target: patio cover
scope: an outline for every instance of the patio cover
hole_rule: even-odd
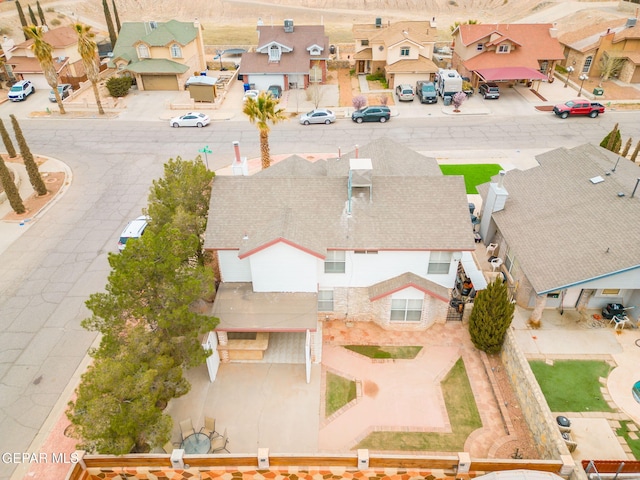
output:
[[[478,74],[486,81],[513,80],[546,80],[547,76],[537,70],[526,67],[502,67],[500,68],[489,68],[477,69],[476,72]]]
[[[317,331],[317,293],[256,292],[255,293],[251,282],[230,282],[220,284],[211,313],[221,320],[216,330],[229,331],[275,332]]]

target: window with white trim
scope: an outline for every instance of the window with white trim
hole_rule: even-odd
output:
[[[137,46],[138,57],[141,58],[148,58],[150,57],[149,50],[147,46],[148,45],[141,44]]]
[[[476,50],[479,51],[483,51],[483,49],[484,47],[482,43],[478,43],[476,46]]]
[[[508,273],[512,274],[512,271],[517,264],[517,260],[513,251],[511,248],[508,248],[505,257],[504,262],[504,266]]]
[[[593,56],[587,56],[585,59],[584,64],[582,69],[582,73],[588,73],[590,69],[591,65],[593,61]]]
[[[345,273],[346,257],[346,251],[331,250],[327,252],[324,264],[324,273]]]
[[[402,47],[400,51],[400,56],[409,56],[410,54],[410,48],[408,47]]]
[[[497,52],[500,53],[508,53],[509,51],[509,45],[507,44],[502,44],[498,46],[498,48]]]
[[[395,322],[419,322],[421,319],[423,300],[421,299],[392,299],[391,306],[390,321]]]
[[[451,264],[452,253],[444,251],[430,251],[429,263],[427,273],[430,274],[448,274]]]
[[[619,296],[620,294],[620,289],[602,289],[601,295],[615,296]]]
[[[171,52],[172,58],[182,58],[182,51],[180,45],[176,44],[173,44],[171,47]]]
[[[318,311],[331,312],[334,310],[334,294],[333,290],[319,290],[317,295],[318,305]]]
[[[271,45],[269,48],[269,61],[272,62],[279,62],[279,61],[281,57],[281,50],[279,46],[277,45]]]

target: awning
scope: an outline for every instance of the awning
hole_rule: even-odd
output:
[[[487,282],[482,271],[478,267],[475,261],[474,257],[472,253],[467,251],[463,251],[462,254],[461,262],[466,275],[468,276],[472,283],[476,291],[482,290],[487,287]]]
[[[253,292],[252,283],[246,282],[230,282],[220,284],[214,303],[211,314],[221,320],[216,330],[231,331],[274,332],[303,332],[307,330],[316,331],[318,319],[317,314],[317,293],[257,292]]]
[[[479,69],[474,71],[486,81],[517,80],[547,80],[547,76],[539,71],[526,67],[502,67],[500,68],[493,68]]]

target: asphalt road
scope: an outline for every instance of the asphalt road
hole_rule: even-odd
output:
[[[210,168],[215,169],[228,165],[233,157],[232,140],[240,141],[242,156],[259,157],[258,134],[256,128],[245,121],[215,122],[203,129],[172,129],[161,121],[135,122],[119,120],[20,119],[21,126],[32,151],[63,160],[73,171],[73,183],[64,196],[0,256],[0,441],[0,453],[26,452],[84,358],[96,335],[80,328],[80,321],[88,316],[84,303],[89,294],[102,290],[109,272],[107,253],[116,251],[117,237],[124,224],[144,207],[151,181],[161,176],[164,162],[173,157],[194,158],[205,144],[214,152],[207,157]],[[640,140],[640,112],[609,112],[597,119],[581,118],[559,119],[552,115],[536,113],[525,116],[481,116],[422,118],[394,118],[386,124],[356,124],[342,118],[335,125],[304,127],[292,121],[273,127],[270,137],[272,154],[344,152],[384,135],[388,136],[418,151],[431,152],[459,150],[468,152],[572,147],[585,142],[599,142],[615,123],[619,121],[624,140],[629,136]],[[8,479],[18,465],[0,461],[0,479]],[[0,117],[8,117],[8,107],[0,106]]]

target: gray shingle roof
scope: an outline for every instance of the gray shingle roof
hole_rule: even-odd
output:
[[[369,297],[371,301],[379,299],[389,295],[401,289],[412,286],[421,290],[430,295],[440,299],[448,300],[450,296],[449,289],[410,272],[407,272],[400,275],[383,281],[368,287]]]
[[[543,293],[613,273],[635,268],[640,270],[640,190],[631,198],[636,179],[640,177],[640,166],[625,159],[620,160],[615,172],[607,176],[606,172],[613,169],[619,157],[595,145],[586,144],[572,149],[560,148],[537,156],[540,166],[524,171],[511,171],[505,176],[504,185],[509,194],[504,210],[493,214],[494,220],[536,292]],[[604,182],[592,184],[589,179],[601,175]],[[624,192],[625,197],[619,197],[618,192]]]

